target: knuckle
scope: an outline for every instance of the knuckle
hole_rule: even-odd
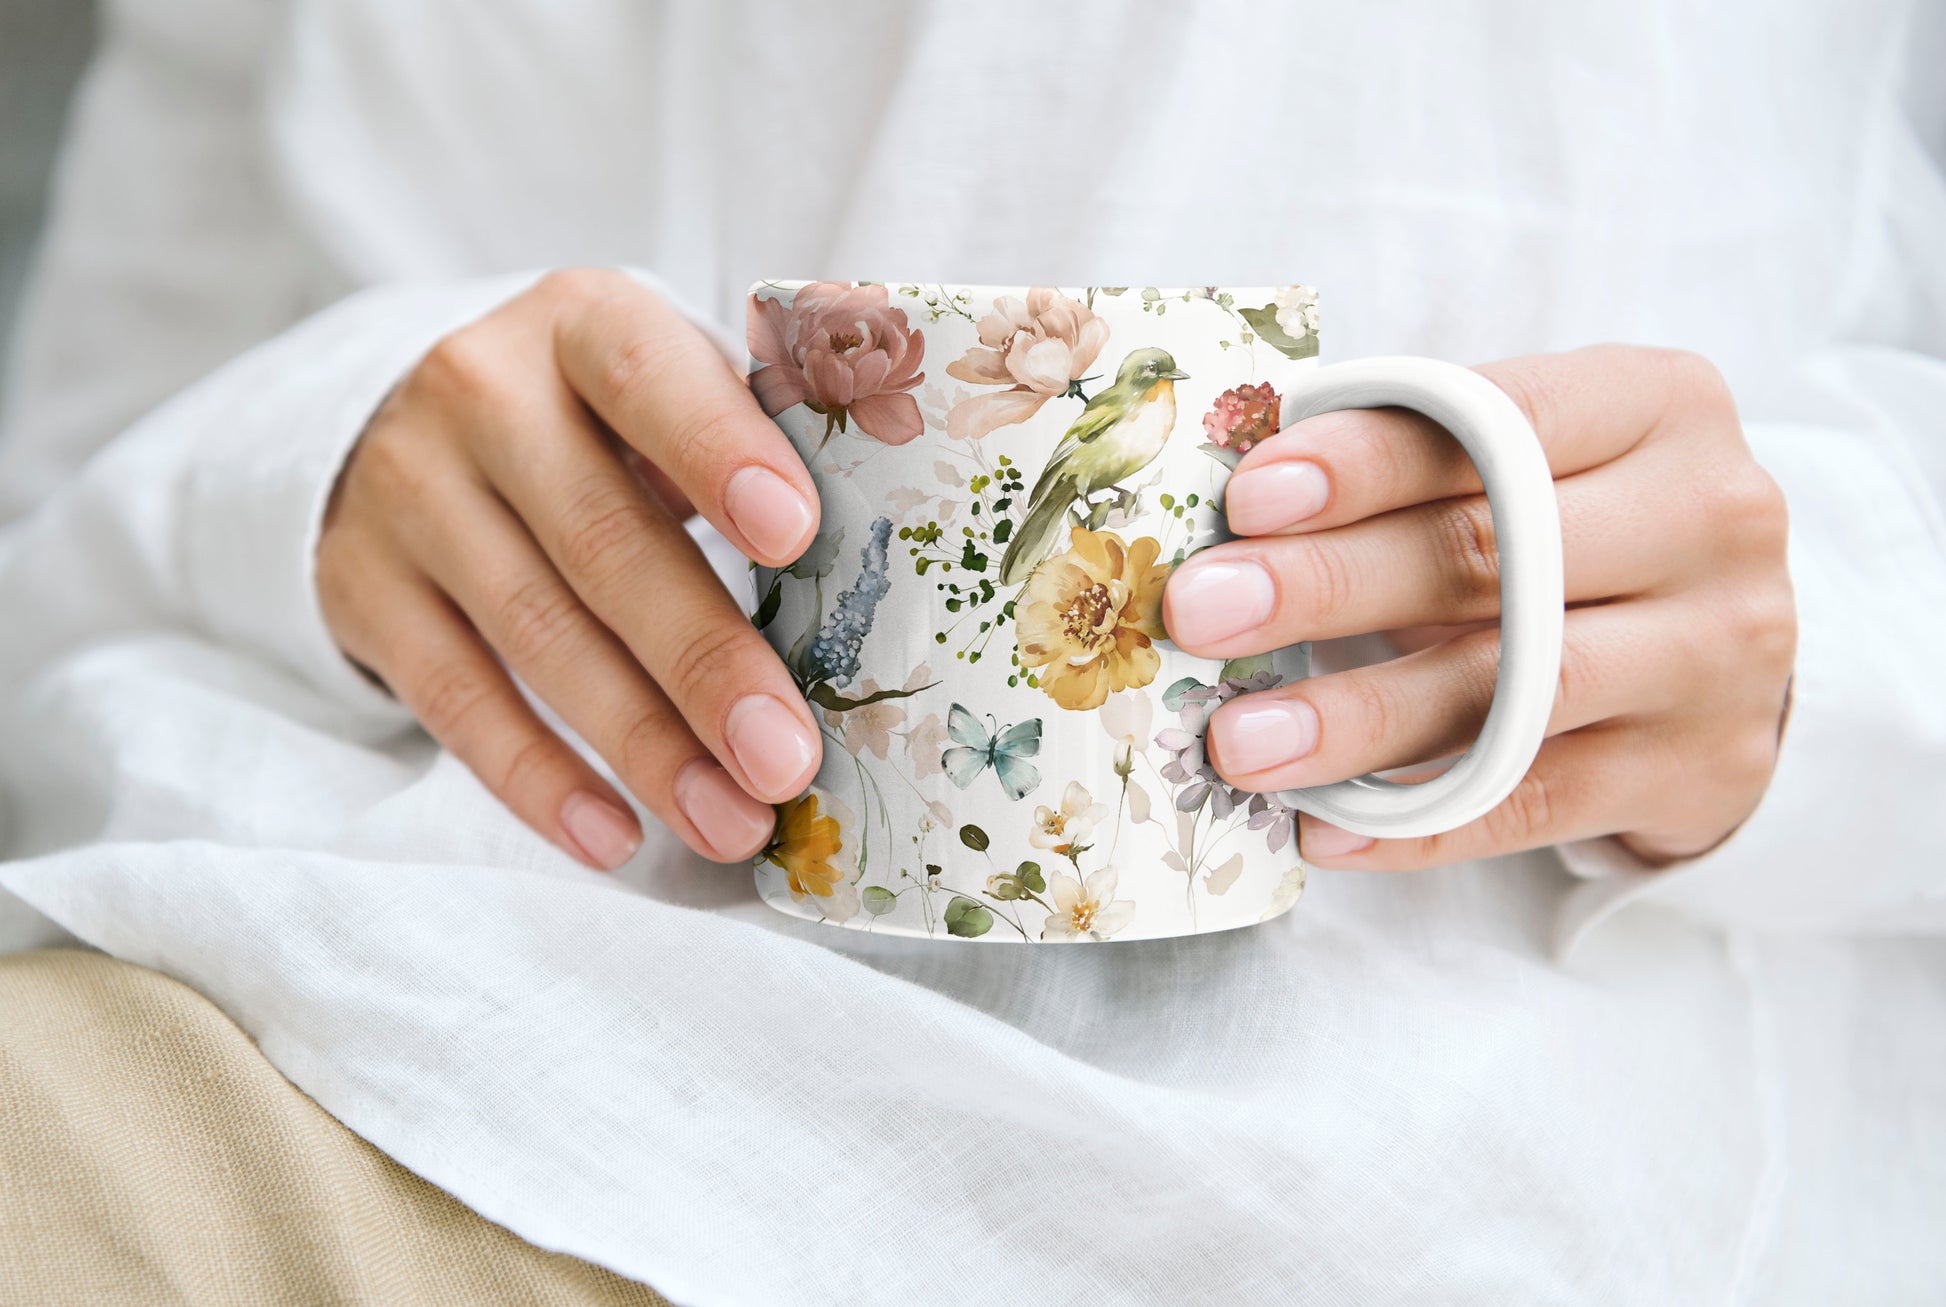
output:
[[[1561,403],[1557,383],[1545,359],[1523,359],[1495,365],[1490,378],[1514,402],[1535,429],[1543,434],[1555,430],[1555,418]]]
[[[1299,556],[1308,586],[1302,600],[1311,617],[1324,627],[1334,629],[1340,619],[1350,611],[1358,591],[1353,566],[1342,548],[1327,537],[1303,538]]]
[[[550,270],[535,283],[534,291],[543,297],[564,304],[585,304],[597,298],[606,291],[614,274],[612,270],[592,267],[566,267]]]
[[[1685,406],[1734,411],[1734,404],[1728,384],[1719,369],[1705,356],[1690,350],[1675,348],[1663,348],[1655,351],[1666,373],[1669,392],[1684,402]]]
[[[504,367],[504,354],[480,325],[476,324],[451,333],[434,344],[411,374],[410,385],[429,392],[440,401],[475,400],[498,390]]]
[[[664,688],[677,703],[698,703],[715,687],[727,685],[748,686],[757,678],[739,668],[749,641],[754,638],[754,629],[743,623],[731,624],[706,618],[690,624],[691,633],[671,654],[663,670]]]
[[[1489,505],[1483,496],[1471,496],[1442,503],[1434,511],[1432,520],[1440,559],[1443,564],[1448,598],[1457,616],[1474,617],[1497,610],[1500,575],[1496,533]]]
[[[563,642],[580,631],[584,618],[584,611],[577,597],[551,577],[539,577],[519,583],[499,603],[499,612],[504,644],[503,652],[517,665],[526,665],[543,660]]]
[[[644,507],[634,489],[603,477],[576,496],[565,514],[559,542],[562,565],[571,576],[598,578],[615,574],[641,559],[651,537]]]
[[[599,383],[612,401],[623,407],[635,406],[647,395],[663,387],[672,377],[673,370],[678,366],[680,351],[663,335],[646,334],[633,336],[613,346],[604,360]]]
[[[1412,718],[1405,705],[1401,703],[1393,679],[1377,672],[1347,676],[1344,685],[1356,721],[1355,736],[1382,753],[1400,742]],[[1337,714],[1320,714],[1326,721]]]
[[[726,469],[739,450],[750,443],[748,422],[742,415],[720,407],[710,407],[688,419],[673,425],[665,434],[668,466],[700,470],[721,466]]]
[[[1754,554],[1783,557],[1787,548],[1789,525],[1788,509],[1782,490],[1768,472],[1746,455],[1742,467],[1733,474],[1719,479],[1716,497],[1717,517],[1735,541]]]
[[[635,795],[654,809],[667,811],[665,800],[677,770],[688,761],[688,754],[680,754],[673,746],[680,737],[680,726],[670,715],[659,710],[644,710],[632,717],[619,736],[611,759],[619,776]]]
[[[512,796],[545,786],[561,762],[561,747],[556,739],[537,730],[515,749],[501,769],[498,784],[491,786],[498,795]]]
[[[418,702],[417,717],[431,735],[450,746],[464,731],[466,724],[489,700],[493,688],[472,670],[459,665],[441,665],[434,668],[419,685],[415,697]]]
[[[1559,796],[1552,792],[1552,786],[1537,768],[1528,772],[1504,801],[1484,817],[1487,831],[1496,849],[1507,851],[1523,848],[1543,839],[1553,827]]]

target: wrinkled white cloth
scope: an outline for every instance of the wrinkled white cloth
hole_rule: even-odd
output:
[[[1946,681],[1946,362],[1946,22],[1918,2],[1292,5],[545,3],[413,7],[376,0],[117,0],[79,104],[0,433],[0,948],[68,935],[187,980],[235,1016],[286,1074],[357,1132],[516,1233],[641,1278],[682,1302],[1926,1302],[1946,1287]],[[756,276],[914,277],[1006,283],[1312,283],[1324,288],[1326,357],[1409,351],[1465,361],[1618,337],[1700,349],[1731,377],[1755,448],[1789,494],[1803,641],[1792,718],[1774,788],[1746,829],[1703,860],[1652,875],[1605,842],[1394,878],[1320,873],[1295,913],[1217,938],[1069,949],[944,947],[806,927],[761,906],[744,871],[706,866],[655,836],[616,885],[530,835],[335,653],[310,590],[310,550],[334,472],[376,402],[427,346],[553,264],[643,266],[701,321],[740,334],[741,289]]]

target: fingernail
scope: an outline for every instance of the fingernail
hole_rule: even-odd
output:
[[[757,791],[779,802],[799,792],[823,753],[815,733],[790,708],[772,696],[752,693],[734,702],[727,716],[724,730],[734,756]]]
[[[1312,706],[1300,700],[1275,701],[1259,705],[1247,700],[1216,715],[1212,725],[1215,753],[1226,773],[1233,775],[1249,774],[1296,761],[1309,755],[1317,745],[1320,731],[1318,714]]]
[[[1275,586],[1267,570],[1253,562],[1211,561],[1192,561],[1178,568],[1166,587],[1169,604],[1169,636],[1179,644],[1192,646],[1212,644],[1260,627],[1271,617],[1276,598]]]
[[[1316,515],[1325,507],[1330,495],[1329,479],[1321,465],[1305,460],[1285,460],[1248,469],[1231,478],[1224,490],[1224,506],[1232,530],[1241,535],[1263,534],[1287,528]]]
[[[1372,846],[1376,842],[1372,837],[1357,835],[1325,821],[1304,823],[1300,843],[1300,854],[1313,860],[1333,858],[1359,852]]]
[[[752,855],[762,847],[774,828],[775,814],[771,807],[749,796],[723,767],[711,760],[699,759],[690,763],[677,777],[673,794],[681,811],[697,829],[711,849],[726,860]]]
[[[560,811],[560,821],[569,837],[589,860],[604,869],[613,871],[629,860],[640,845],[641,837],[632,817],[609,800],[587,791],[576,791],[565,800]]]
[[[768,468],[753,465],[736,473],[725,487],[724,510],[752,547],[765,558],[780,559],[793,556],[812,528],[814,516],[811,506],[796,488]]]

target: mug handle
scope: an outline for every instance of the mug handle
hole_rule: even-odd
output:
[[[1281,791],[1278,800],[1360,835],[1382,838],[1422,837],[1457,828],[1485,814],[1511,794],[1541,748],[1558,685],[1565,608],[1561,534],[1553,479],[1536,433],[1518,406],[1499,388],[1477,373],[1447,362],[1412,357],[1375,357],[1319,367],[1283,395],[1281,412],[1286,425],[1328,411],[1394,406],[1417,411],[1456,436],[1479,472],[1491,513],[1499,558],[1501,648],[1497,678],[1489,712],[1476,741],[1448,771],[1423,783],[1403,785],[1369,775],[1328,785]]]

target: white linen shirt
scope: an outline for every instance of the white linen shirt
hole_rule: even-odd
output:
[[[530,1240],[599,1261],[685,1302],[1920,1302],[1946,1295],[1946,887],[1946,173],[1946,16],[1921,2],[1377,4],[714,3],[115,0],[71,129],[48,238],[11,362],[0,461],[0,947],[70,936],[180,977],[221,1003],[303,1090],[405,1164]],[[374,405],[435,339],[515,293],[538,268],[583,262],[633,265],[734,346],[744,287],[756,277],[909,278],[1013,284],[1318,284],[1326,359],[1406,352],[1470,361],[1618,338],[1698,349],[1730,377],[1755,451],[1787,491],[1802,636],[1791,719],[1774,785],[1746,827],[1704,859],[1650,873],[1607,841],[1408,876],[1318,873],[1296,912],[1245,933],[1097,949],[959,949],[806,928],[757,904],[747,873],[704,865],[658,831],[619,880],[590,874],[523,828],[338,655],[317,611],[311,557],[325,494]]]

